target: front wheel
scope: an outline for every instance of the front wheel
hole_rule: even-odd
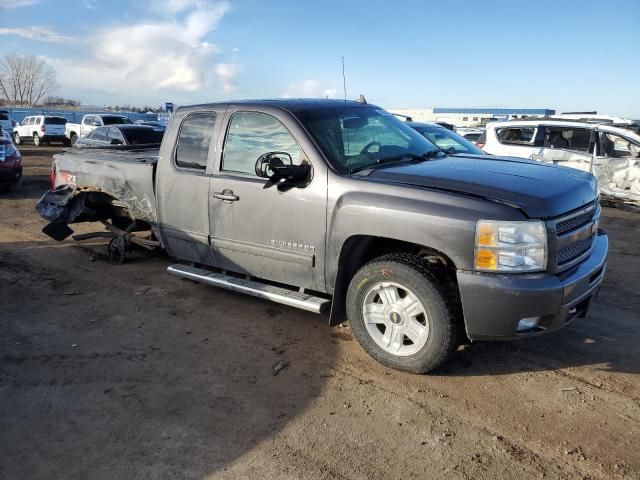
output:
[[[42,142],[42,141],[39,135],[38,134],[34,134],[33,137],[33,142],[36,147],[37,147],[41,146]]]
[[[416,256],[407,254],[391,254],[376,259],[362,267],[351,280],[347,294],[347,313],[353,334],[361,345],[374,359],[391,368],[416,373],[424,373],[436,369],[448,359],[458,345],[459,322],[457,292],[452,291],[448,281],[435,274],[430,264]]]

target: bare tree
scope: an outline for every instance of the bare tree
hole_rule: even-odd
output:
[[[0,61],[0,98],[4,98],[11,105],[22,107],[34,107],[46,96],[56,91],[58,87],[55,71],[44,59],[36,56],[26,56],[18,54],[5,54]]]

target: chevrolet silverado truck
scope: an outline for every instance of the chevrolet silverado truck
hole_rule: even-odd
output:
[[[179,262],[167,268],[170,274],[320,313],[330,308],[329,325],[337,325],[348,319],[353,335],[371,356],[386,366],[412,372],[425,373],[441,365],[465,338],[472,341],[523,338],[554,331],[587,314],[605,274],[609,238],[599,227],[600,208],[596,178],[585,172],[527,160],[445,152],[385,110],[367,103],[326,100],[261,100],[182,107],[174,113],[159,150],[74,149],[55,156],[52,169],[52,189],[38,202],[38,212],[50,222],[43,231],[59,241],[73,233],[69,223],[101,220],[108,228],[109,250],[117,259],[131,245],[162,248]]]
[[[65,136],[73,146],[78,139],[83,138],[97,128],[110,125],[132,124],[131,120],[127,117],[123,115],[111,114],[88,114],[83,116],[81,123],[66,123],[65,128]]]

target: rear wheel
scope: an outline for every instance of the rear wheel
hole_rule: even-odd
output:
[[[22,142],[22,140],[18,132],[15,132],[14,135],[14,142],[16,145],[20,145]]]
[[[435,369],[446,361],[458,345],[458,327],[459,323],[456,292],[450,291],[448,281],[435,274],[430,264],[416,256],[407,254],[391,254],[376,259],[361,268],[351,280],[347,295],[347,313],[352,332],[361,345],[374,359],[391,368],[416,373],[424,373]]]
[[[37,133],[33,135],[33,142],[36,147],[38,147],[42,145],[42,141],[39,135]]]
[[[71,133],[70,136],[70,145],[75,145],[75,144],[78,139],[78,138],[77,134],[73,133]]]

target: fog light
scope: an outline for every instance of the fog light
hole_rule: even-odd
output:
[[[519,320],[517,327],[518,332],[530,330],[537,328],[542,317],[538,316],[536,317],[529,317]]]

